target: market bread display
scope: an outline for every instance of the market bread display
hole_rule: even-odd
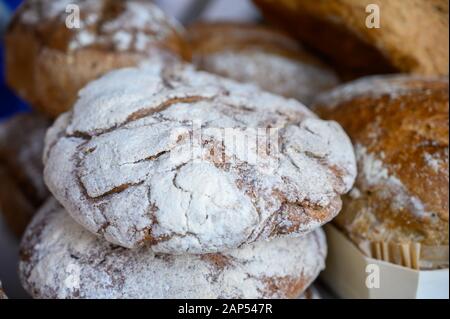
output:
[[[113,243],[128,248],[135,248],[145,244],[157,252],[174,253],[211,253],[240,247],[244,244],[286,236],[299,236],[315,229],[335,217],[341,209],[340,195],[351,189],[356,173],[355,158],[350,140],[338,124],[321,120],[299,102],[264,92],[252,85],[246,85],[195,70],[191,66],[183,64],[161,65],[150,63],[145,66],[114,71],[85,87],[72,111],[62,115],[48,131],[44,159],[44,178],[49,189],[70,215],[87,229]]]
[[[319,229],[301,238],[285,239],[278,239],[268,242],[261,242],[217,254],[193,255],[168,255],[155,253],[147,247],[132,250],[115,246],[93,235],[75,222],[54,199],[50,199],[36,216],[26,233],[22,242],[20,273],[25,288],[34,298],[91,298],[95,299],[156,298],[184,299],[203,298],[295,298],[305,291],[323,268],[326,254],[326,242],[323,232]]]
[[[344,85],[318,97],[313,109],[325,119],[334,120],[341,124],[352,140],[356,154],[358,169],[358,176],[353,189],[344,199],[343,210],[334,221],[363,251],[376,255],[375,250],[390,249],[390,259],[397,259],[395,250],[406,250],[416,264],[411,267],[424,269],[448,267],[449,165],[448,161],[449,143],[449,95],[448,77],[425,77],[401,75],[367,77]],[[400,264],[408,266],[408,262],[397,260]]]
[[[338,1],[320,0],[253,0],[267,18],[322,54],[326,57],[338,68],[346,72],[358,74],[389,73],[395,71],[408,72],[425,75],[448,75],[449,63],[449,6],[447,0],[415,0],[403,1],[381,0],[342,0]],[[373,27],[379,20],[379,27]]]
[[[15,235],[20,237],[34,213],[43,204],[49,193],[44,183],[42,157],[45,133],[47,129],[50,125],[50,121],[38,114],[32,113],[26,113],[17,115],[0,124],[0,211],[8,225]]]
[[[68,110],[77,99],[78,90],[90,81],[111,70],[129,66],[136,65],[150,56],[158,56],[162,58],[189,58],[189,52],[182,38],[182,27],[176,22],[168,17],[151,2],[142,0],[83,0],[71,1],[70,5],[79,7],[79,25],[76,25],[77,16],[72,17],[65,9],[69,2],[64,0],[26,0],[16,13],[5,36],[6,81],[18,94],[38,110],[50,116],[54,117]]]
[[[305,0],[191,1],[103,0],[23,0],[4,31],[5,83],[0,89],[7,106],[0,108],[0,127],[0,277],[4,280],[9,298],[64,299],[181,299],[187,310],[190,299],[435,298],[448,298],[449,234],[449,167],[448,2],[441,0]],[[30,106],[30,113],[11,115]],[[381,28],[367,27],[377,23],[377,8]],[[6,298],[0,283],[0,299]],[[229,16],[233,8],[239,15]]]
[[[210,23],[195,23],[187,29],[187,38],[192,50],[192,61],[199,69],[233,79],[240,82],[253,83],[270,92],[284,96],[297,99],[307,104],[320,92],[330,89],[338,84],[338,79],[334,72],[315,57],[308,52],[297,42],[285,34],[277,30],[255,24],[237,23]]]

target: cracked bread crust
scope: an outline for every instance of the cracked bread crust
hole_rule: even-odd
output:
[[[410,243],[420,243],[426,246],[443,246],[448,244],[449,184],[449,164],[448,160],[449,142],[449,88],[448,77],[428,77],[400,75],[368,77],[352,82],[319,96],[313,107],[322,118],[338,121],[344,128],[354,143],[359,173],[353,189],[344,199],[343,209],[335,221],[356,243],[377,242]]]
[[[115,246],[93,235],[75,222],[54,199],[50,199],[36,216],[25,234],[21,247],[20,276],[25,289],[35,298],[146,298],[196,298],[295,298],[305,291],[323,268],[326,255],[326,240],[321,229],[299,238],[286,239],[278,239],[268,242],[260,242],[217,254],[195,255],[191,254],[179,255],[168,255],[156,253],[145,247],[133,250]]]
[[[18,114],[5,122],[0,123],[0,210],[13,233],[20,237],[37,209],[41,206],[49,194],[48,190],[44,183],[42,157],[45,133],[51,122],[47,119],[35,113]]]
[[[177,22],[173,21],[151,2],[139,0],[79,0],[75,1],[61,0],[28,0],[20,7],[12,21],[5,36],[6,54],[7,83],[23,98],[40,111],[50,116],[55,117],[71,108],[77,97],[78,90],[92,80],[111,70],[136,65],[149,56],[161,55],[168,59],[177,58],[189,58],[189,52],[182,38],[183,31]],[[80,28],[67,28],[66,21],[73,22],[66,10],[67,5],[77,5],[80,13]]]
[[[330,220],[339,212],[341,205],[340,195],[351,189],[356,173],[354,154],[350,141],[338,124],[321,120],[299,102],[266,93],[251,85],[238,83],[209,74],[195,71],[191,66],[179,64],[161,65],[151,63],[145,67],[117,70],[90,84],[80,92],[80,98],[72,111],[61,116],[47,134],[44,158],[45,166],[44,174],[47,185],[56,198],[77,221],[89,230],[120,246],[135,248],[145,243],[156,251],[170,253],[211,253],[239,247],[244,244],[287,235],[298,236],[311,231]],[[257,139],[257,128],[263,129],[265,139]],[[224,132],[231,129],[235,136],[227,138]]]
[[[332,70],[306,51],[302,46],[285,34],[277,30],[262,26],[243,23],[223,23],[197,23],[188,28],[186,35],[188,41],[192,49],[193,62],[199,69],[232,79],[240,82],[253,83],[270,92],[291,98],[295,98],[308,105],[317,93],[330,89],[338,84],[338,79]]]

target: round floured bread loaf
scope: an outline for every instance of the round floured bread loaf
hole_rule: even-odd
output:
[[[341,0],[337,1],[321,0],[252,0],[259,6],[266,17],[327,57],[337,67],[343,68],[345,73],[364,74],[383,73],[395,71],[409,72],[427,75],[447,75],[449,66],[449,13],[448,0],[415,0],[403,1],[381,0]],[[374,5],[379,7],[379,28],[370,27],[376,20],[373,16]]]
[[[337,85],[338,80],[334,72],[305,50],[295,41],[282,32],[262,26],[242,23],[196,23],[187,30],[187,38],[192,50],[193,63],[200,69],[239,81],[253,83],[270,92],[287,97],[295,98],[308,105],[317,93],[327,90]]]
[[[345,85],[319,97],[314,108],[323,118],[337,120],[349,135],[354,143],[359,173],[353,189],[345,198],[343,210],[335,221],[357,244],[365,241],[376,242],[419,243],[428,246],[448,245],[449,183],[449,165],[448,161],[449,141],[449,105],[448,78],[425,78],[414,76],[397,75],[370,77]]]
[[[44,145],[45,133],[51,122],[38,114],[30,113],[17,115],[4,122],[0,123],[0,211],[3,215],[8,225],[15,234],[20,237],[35,211],[43,204],[49,193],[44,183],[43,174],[42,154]]]
[[[253,85],[238,83],[194,70],[191,66],[178,64],[164,66],[151,63],[147,66],[114,71],[84,88],[72,111],[61,116],[47,133],[44,177],[51,192],[75,219],[90,231],[103,236],[112,243],[131,248],[147,243],[156,251],[171,253],[205,253],[237,248],[243,244],[290,234],[297,235],[307,233],[333,218],[339,212],[341,205],[340,195],[351,189],[356,173],[356,165],[351,142],[338,124],[321,120],[299,102],[261,91]]]
[[[295,298],[309,286],[323,268],[326,252],[326,241],[321,229],[300,238],[290,239],[280,239],[250,245],[218,254],[192,255],[188,254],[175,256],[155,253],[150,249],[142,248],[131,250],[115,246],[93,235],[80,226],[52,199],[38,213],[23,238],[21,250],[20,275],[25,288],[34,298],[146,298],[175,298],[179,299],[214,298]]]
[[[51,116],[56,116],[70,108],[76,100],[79,89],[92,80],[113,69],[135,65],[149,56],[162,55],[188,57],[188,52],[182,38],[182,31],[179,25],[164,15],[162,11],[150,2],[143,0],[78,0],[74,1],[64,0],[29,0],[24,2],[15,15],[5,36],[6,54],[6,73],[7,83],[22,97],[39,110]],[[74,24],[76,16],[72,11],[75,4],[79,9],[79,25]]]

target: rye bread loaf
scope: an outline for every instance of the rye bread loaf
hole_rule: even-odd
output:
[[[448,246],[449,182],[449,108],[448,77],[430,78],[416,76],[397,75],[369,77],[350,83],[320,96],[314,105],[314,109],[324,118],[339,121],[354,143],[358,168],[358,176],[353,189],[344,199],[343,210],[335,221],[356,243],[372,242],[417,243],[427,246]]]
[[[71,218],[52,198],[36,216],[23,238],[21,250],[20,275],[25,289],[35,298],[110,298],[114,299],[139,298],[187,299],[208,298],[296,298],[309,286],[323,268],[326,254],[326,242],[323,232],[319,229],[301,238],[281,239],[253,244],[236,249],[215,254],[197,255],[186,254],[177,256],[154,253],[151,249],[143,247],[133,250],[115,246],[93,235],[75,222]]]
[[[284,236],[298,236],[311,231],[330,220],[339,212],[341,205],[340,195],[351,189],[356,173],[355,161],[351,142],[337,123],[320,120],[301,103],[264,92],[252,85],[239,83],[195,70],[190,66],[181,64],[161,65],[151,63],[146,66],[115,71],[90,84],[80,92],[80,98],[71,112],[62,115],[48,132],[44,157],[46,183],[56,198],[77,221],[92,232],[102,236],[112,243],[131,248],[146,244],[156,251],[170,253],[207,253],[236,248],[247,243]]]
[[[240,82],[253,83],[270,92],[299,100],[307,105],[311,102],[315,95],[337,85],[338,79],[333,71],[286,34],[275,29],[255,24],[218,22],[210,23],[197,23],[188,28],[186,35],[192,50],[192,61],[199,69],[233,79]]]
[[[40,111],[54,117],[68,110],[76,100],[79,89],[92,80],[111,70],[123,67],[136,65],[149,56],[183,57],[187,58],[189,54],[182,38],[183,31],[180,25],[166,16],[162,11],[149,1],[137,0],[78,0],[74,1],[62,0],[26,0],[16,13],[6,33],[5,39],[6,81],[19,95]],[[72,23],[71,11],[66,9],[74,5],[78,6],[80,22],[79,27],[70,28],[66,25],[67,21]]]
[[[324,0],[254,0],[268,19],[279,25],[305,43],[314,48],[330,60],[332,64],[342,68],[344,73],[362,74],[385,73],[397,70],[425,75],[448,75],[449,63],[449,13],[448,0],[345,0],[334,1]],[[365,22],[371,12],[366,12],[366,6],[376,4],[380,9],[380,28],[368,28]]]

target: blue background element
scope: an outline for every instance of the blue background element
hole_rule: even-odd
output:
[[[4,65],[4,48],[3,37],[0,44],[0,120],[8,117],[17,112],[24,111],[28,111],[30,108],[11,91],[5,84],[5,79],[4,72],[5,74]],[[21,0],[0,0],[5,7],[9,8],[12,12],[21,2]]]
[[[14,10],[22,1],[23,0],[2,0],[2,2],[6,4],[9,8]]]

